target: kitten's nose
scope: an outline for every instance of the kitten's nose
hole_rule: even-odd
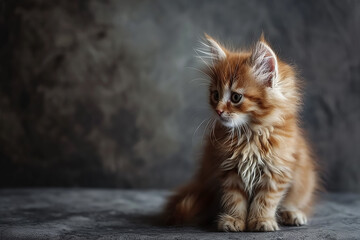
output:
[[[217,113],[220,117],[224,111],[218,110],[216,110]]]

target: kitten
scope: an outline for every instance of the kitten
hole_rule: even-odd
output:
[[[216,116],[216,120],[208,136],[200,167],[193,179],[168,200],[165,211],[169,224],[188,224],[216,220],[218,229],[224,231],[274,231],[279,229],[278,222],[287,225],[299,226],[307,223],[307,216],[311,208],[317,183],[317,175],[308,144],[299,125],[298,111],[301,104],[299,81],[292,67],[280,60],[262,36],[251,51],[231,51],[223,47],[210,36],[206,35],[208,52],[204,52],[212,59],[207,72],[210,78],[209,96],[210,104]]]

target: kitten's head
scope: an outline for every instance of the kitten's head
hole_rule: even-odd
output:
[[[212,38],[206,34],[207,45],[212,62],[209,65],[208,73],[211,79],[210,86],[210,104],[217,116],[218,121],[227,127],[232,128],[239,127],[243,125],[263,124],[267,121],[274,120],[276,116],[275,112],[281,101],[286,98],[278,87],[279,81],[279,62],[277,57],[274,52],[262,37],[251,51],[247,51],[233,52],[223,47]]]

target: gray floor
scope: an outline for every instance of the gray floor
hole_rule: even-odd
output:
[[[352,194],[326,194],[316,207],[316,211],[308,226],[300,227],[282,227],[280,231],[273,233],[226,233],[187,227],[162,227],[152,224],[152,216],[160,210],[165,198],[170,193],[165,191],[135,191],[113,190],[85,189],[4,189],[0,191],[0,239],[360,239],[360,195]]]

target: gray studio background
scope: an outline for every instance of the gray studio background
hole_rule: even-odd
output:
[[[174,187],[190,178],[195,169],[197,158],[200,153],[203,128],[195,129],[208,115],[206,89],[198,79],[202,75],[192,68],[202,67],[193,55],[204,31],[232,46],[242,47],[251,45],[263,32],[281,58],[297,66],[306,83],[305,103],[302,118],[309,137],[312,142],[325,178],[326,189],[334,191],[360,191],[360,140],[360,3],[355,1],[136,1],[99,0],[81,1],[48,1],[44,0],[12,1],[1,0],[0,5],[1,16],[0,61],[0,187],[38,186],[146,188],[165,188]]]

